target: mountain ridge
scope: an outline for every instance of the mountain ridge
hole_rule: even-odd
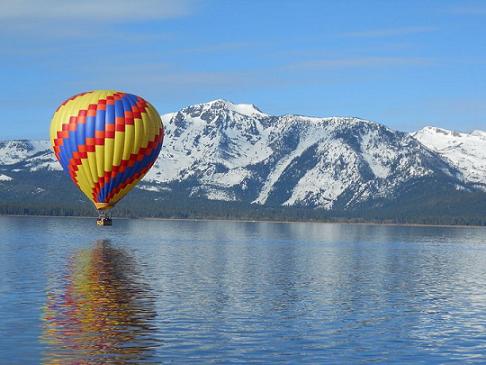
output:
[[[411,134],[394,130],[382,124],[355,117],[310,117],[290,114],[275,116],[267,114],[252,104],[235,104],[223,99],[217,99],[212,101],[188,106],[179,111],[162,115],[166,135],[159,159],[139,185],[139,191],[149,193],[156,199],[168,200],[172,194],[182,198],[219,201],[278,207],[298,207],[345,212],[368,207],[377,208],[398,202],[405,192],[442,191],[446,194],[458,191],[469,193],[480,191],[486,186],[486,175],[474,173],[475,164],[464,164],[461,159],[450,159],[440,148],[442,136],[451,136],[453,132],[442,129],[431,138],[422,130]],[[17,141],[0,142],[0,196],[9,192],[37,197],[57,187],[45,183],[42,187],[36,186],[36,176],[57,176],[59,183],[70,184],[50,150],[48,141]],[[474,149],[474,142],[465,145],[475,153],[480,153],[482,145]],[[473,134],[481,141],[486,132],[477,131]],[[451,147],[465,149],[464,144]],[[16,184],[25,188],[28,192],[18,188]]]

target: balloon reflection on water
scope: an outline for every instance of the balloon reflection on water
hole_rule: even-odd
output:
[[[113,246],[107,241],[97,241],[94,246],[77,253],[69,262],[67,273],[59,283],[49,290],[43,316],[44,325],[42,339],[47,345],[44,364],[122,364],[146,362],[153,356],[154,349],[158,344],[154,336],[154,322],[156,315],[154,307],[155,298],[139,273],[132,257],[123,250]]]

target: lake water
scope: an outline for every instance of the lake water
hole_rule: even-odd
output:
[[[349,364],[372,363],[484,363],[486,359],[486,228],[416,227],[299,223],[295,224],[187,221],[115,220],[113,227],[96,227],[94,219],[0,217],[0,364],[42,364],[275,363],[334,363]]]

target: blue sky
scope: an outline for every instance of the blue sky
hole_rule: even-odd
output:
[[[0,0],[0,105],[2,112],[0,139],[19,138],[47,138],[50,118],[57,105],[72,94],[93,89],[118,89],[146,97],[162,114],[192,104],[223,97],[237,103],[254,103],[267,113],[276,114],[294,113],[321,116],[356,116],[380,122],[396,129],[410,131],[429,125],[464,131],[486,128],[486,1],[328,1],[158,0],[122,1]]]

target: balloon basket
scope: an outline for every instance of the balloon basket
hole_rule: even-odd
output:
[[[97,226],[112,226],[112,220],[109,213],[106,211],[102,210],[98,210],[98,213],[99,215],[96,222],[97,224]]]
[[[112,219],[107,217],[99,217],[96,222],[98,226],[112,226]]]

